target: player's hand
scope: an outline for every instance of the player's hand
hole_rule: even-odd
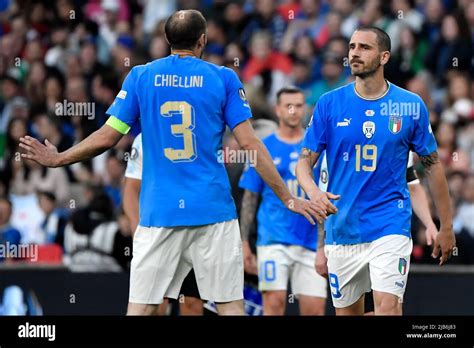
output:
[[[425,233],[426,241],[428,246],[429,246],[433,245],[437,237],[438,231],[436,227],[436,224],[435,226],[433,222],[431,225],[426,228]]]
[[[329,200],[339,200],[341,195],[336,195],[330,192],[326,192],[319,190],[309,198],[315,205],[317,210],[323,214],[324,220],[329,215],[337,213],[337,208]]]
[[[297,198],[298,197],[292,197],[287,203],[287,208],[293,212],[303,215],[311,224],[316,225],[315,221],[316,219],[319,223],[323,223],[326,218],[326,216],[322,210],[313,202],[309,200]]]
[[[59,155],[56,147],[47,140],[45,140],[45,144],[41,144],[38,140],[30,136],[20,137],[20,140],[19,146],[25,150],[25,153],[21,153],[21,157],[32,160],[44,166],[51,167],[57,167],[59,163]]]
[[[455,237],[452,228],[445,228],[441,227],[440,231],[437,235],[434,244],[433,252],[431,257],[436,258],[440,257],[440,266],[446,263],[451,256],[454,249],[456,245]],[[439,255],[441,251],[441,256]]]
[[[244,265],[244,269],[246,273],[256,275],[258,274],[257,267],[257,262],[256,255],[252,253],[249,243],[246,239],[242,244],[243,255]]]
[[[327,257],[326,256],[324,250],[324,248],[318,248],[317,253],[316,251],[315,268],[317,273],[322,276],[326,278],[328,277]]]

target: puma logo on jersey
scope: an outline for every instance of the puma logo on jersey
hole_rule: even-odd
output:
[[[337,127],[342,127],[349,126],[351,121],[351,118],[347,119],[348,118],[344,118],[344,121],[337,122]]]

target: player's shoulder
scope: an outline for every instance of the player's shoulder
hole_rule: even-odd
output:
[[[262,139],[263,144],[267,146],[272,145],[277,142],[278,142],[278,138],[275,132],[273,132]]]
[[[405,100],[420,102],[423,102],[422,98],[417,94],[401,87],[392,83],[388,81],[389,85],[392,90],[392,95],[394,95],[398,98],[402,98]]]
[[[318,103],[328,103],[334,101],[340,100],[341,98],[351,94],[352,93],[353,93],[354,86],[354,82],[351,82],[344,85],[322,94],[318,101]]]

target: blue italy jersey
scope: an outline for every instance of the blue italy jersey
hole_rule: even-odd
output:
[[[354,82],[323,95],[316,106],[304,140],[304,146],[315,152],[322,153],[325,149],[329,176],[328,191],[342,196],[339,201],[333,201],[339,212],[326,220],[326,244],[354,244],[373,241],[385,235],[396,234],[410,236],[411,205],[409,191],[407,187],[406,172],[409,151],[412,150],[423,156],[428,155],[438,148],[431,130],[428,112],[421,98],[415,94],[389,83],[386,94],[375,100],[366,99],[357,94]]]
[[[194,57],[180,57],[172,55],[143,65],[134,67],[125,79],[121,90],[107,112],[111,116],[106,123],[124,134],[139,119],[142,131],[143,157],[142,189],[140,196],[140,225],[159,227],[186,226],[210,224],[235,219],[237,215],[227,174],[218,151],[222,149],[222,139],[226,126],[232,128],[252,116],[242,85],[237,76],[231,69],[217,66]]]
[[[312,250],[316,250],[317,228],[309,223],[304,216],[292,212],[286,208],[273,192],[269,186],[264,182],[256,171],[254,167],[247,166],[247,168],[242,175],[239,185],[242,188],[262,195],[262,200],[257,214],[258,232],[257,245],[261,246],[275,244],[298,245]],[[306,197],[303,190],[300,187],[295,176],[295,170],[299,153],[302,147],[302,141],[295,143],[287,143],[279,139],[276,134],[272,134],[263,140],[281,177],[282,177],[292,195],[303,198]]]

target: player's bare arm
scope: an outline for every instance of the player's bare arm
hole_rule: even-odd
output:
[[[330,199],[339,199],[340,195],[335,195],[329,192],[320,191],[314,180],[313,171],[314,166],[321,155],[307,148],[303,148],[300,154],[296,168],[296,176],[299,184],[309,197],[317,206],[321,219],[325,220],[328,215],[337,213],[337,209],[330,201]]]
[[[139,223],[139,198],[141,187],[141,180],[126,177],[125,180],[123,192],[123,207],[125,215],[129,218],[131,228],[133,233],[134,233]]]
[[[256,214],[258,204],[259,194],[252,192],[248,190],[245,190],[243,196],[241,209],[240,214],[240,228],[243,242],[242,249],[243,247],[244,267],[245,271],[250,274],[257,274],[257,263],[255,255],[252,252],[250,248],[249,239],[250,230]]]
[[[438,232],[437,228],[432,219],[427,198],[426,193],[423,187],[419,182],[415,184],[409,184],[408,188],[409,187],[412,205],[413,210],[418,218],[419,218],[424,225],[426,229],[425,233],[426,237],[427,245],[431,246],[435,240]]]
[[[275,167],[268,151],[259,138],[255,134],[250,122],[247,120],[234,127],[233,131],[234,135],[239,144],[244,150],[251,151],[256,151],[257,159],[255,168],[257,172],[277,196],[285,205],[289,209],[294,212],[302,215],[313,224],[315,224],[314,219],[323,221],[317,211],[317,206],[312,202],[292,196]]]
[[[58,167],[67,165],[86,160],[96,156],[102,153],[116,145],[123,135],[108,125],[104,125],[79,143],[63,152],[59,153],[56,147],[47,140],[45,140],[45,144],[40,143],[37,139],[27,136],[20,138],[20,142],[19,146],[26,151],[20,155],[24,158],[32,160],[44,166],[51,167]]]
[[[440,257],[440,265],[443,265],[450,258],[456,243],[452,225],[452,213],[449,192],[444,170],[439,158],[437,151],[435,151],[426,156],[420,156],[420,160],[424,167],[427,175],[429,184],[438,213],[440,220],[440,230],[435,241],[432,256],[436,258]]]
[[[327,257],[326,256],[324,251],[325,239],[325,231],[324,224],[319,224],[318,222],[318,229],[317,250],[316,255],[315,266],[317,273],[324,277],[328,277]]]

